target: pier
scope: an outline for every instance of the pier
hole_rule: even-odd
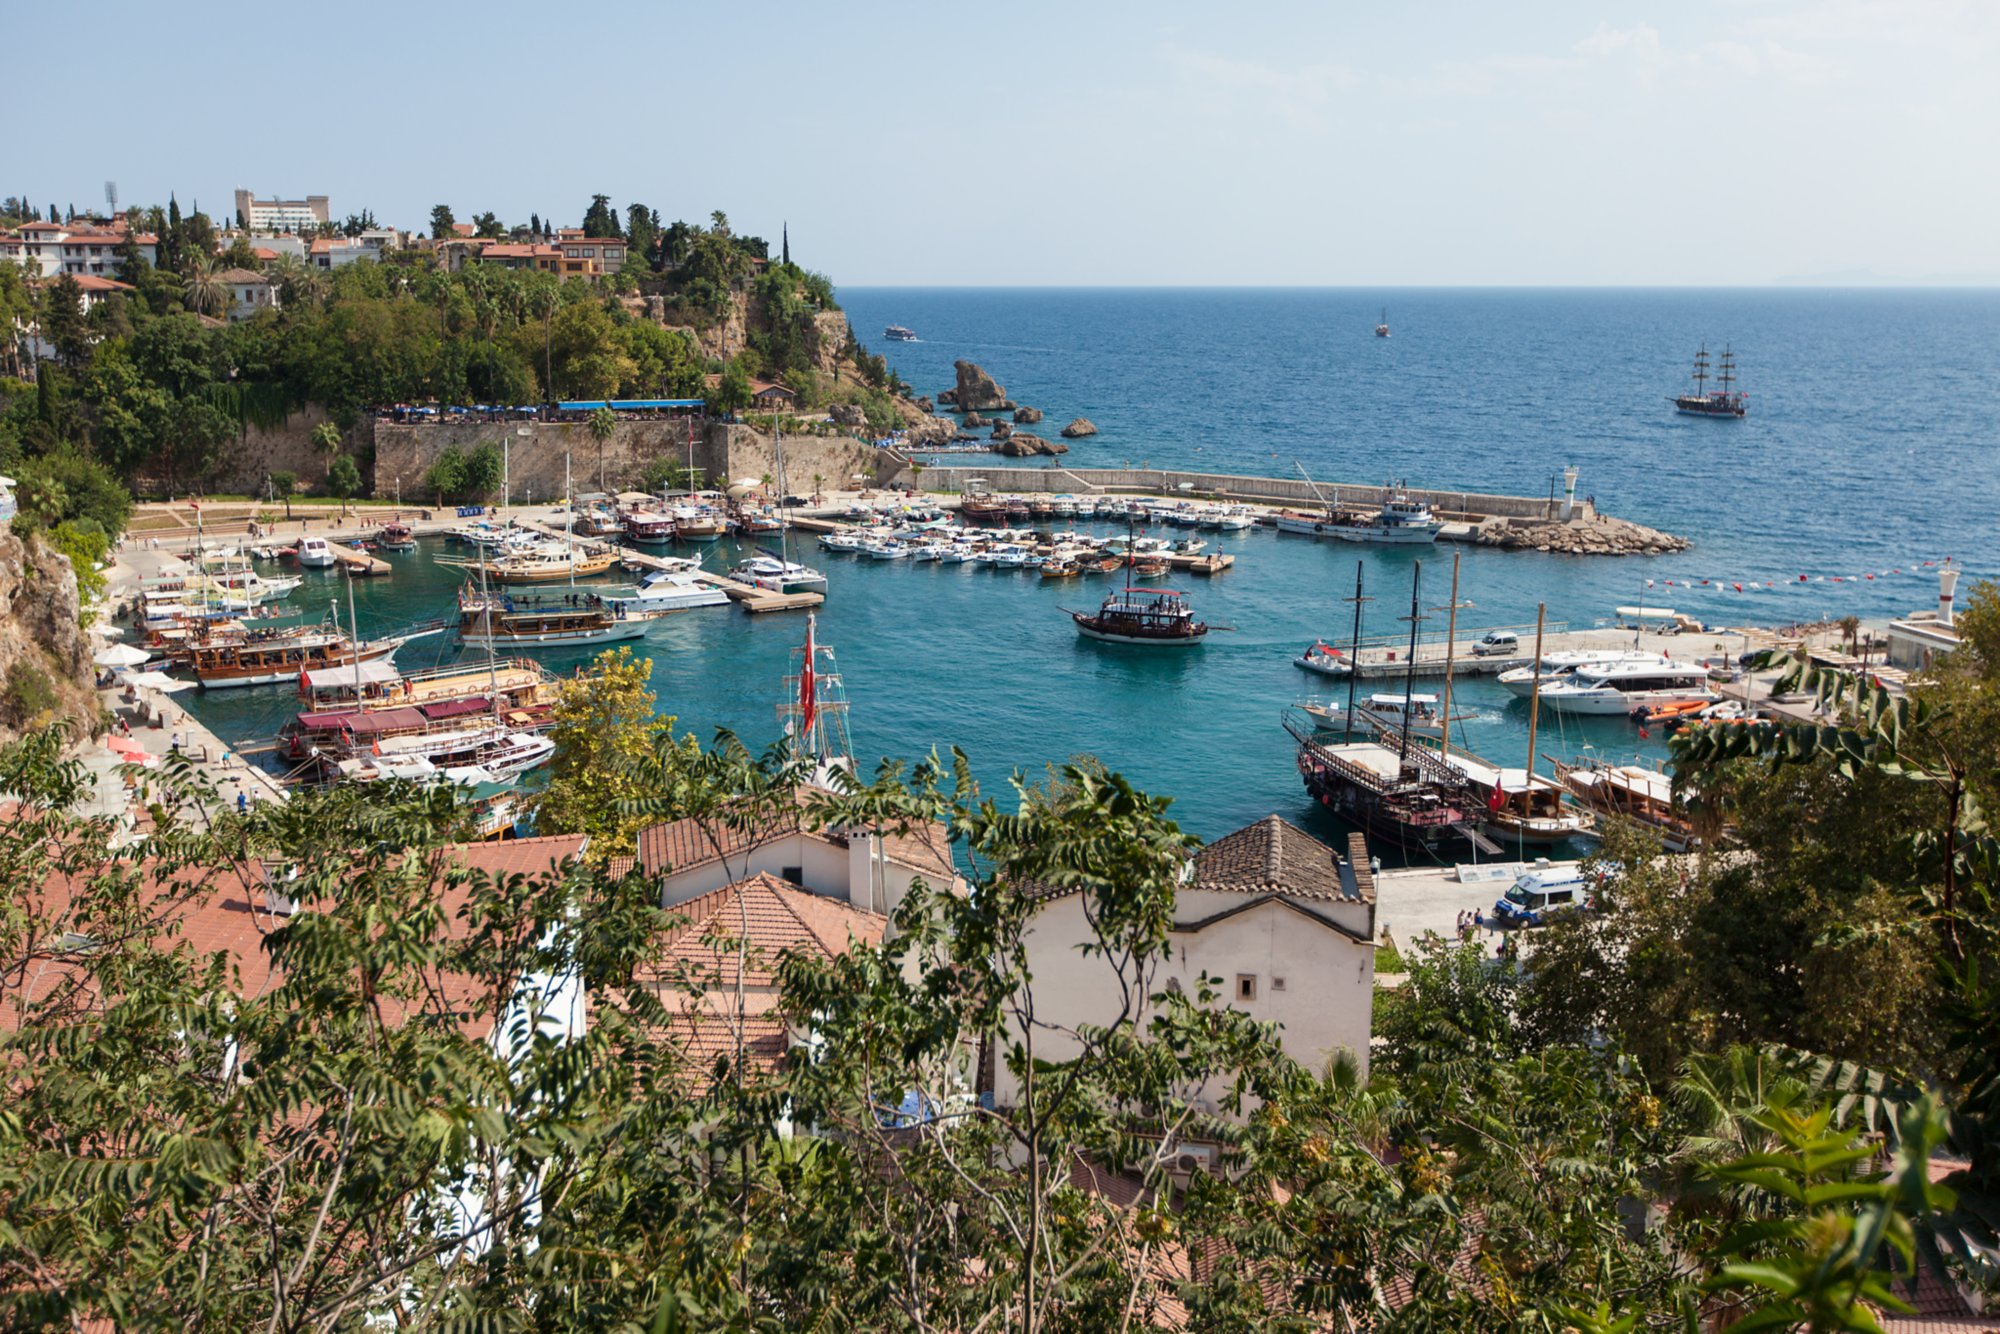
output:
[[[824,605],[825,595],[817,592],[782,593],[762,588],[728,576],[697,568],[688,572],[698,581],[722,589],[730,599],[749,613],[756,614],[810,609]],[[539,521],[516,518],[515,523],[524,528],[580,546],[591,547],[603,545],[601,539],[585,538]],[[623,560],[652,569],[669,570],[679,568],[676,562],[628,547],[617,547]]]
[[[1358,665],[1355,675],[1362,680],[1401,678],[1412,674],[1420,678],[1444,677],[1448,664],[1453,675],[1490,675],[1533,664],[1535,626],[1500,626],[1469,630],[1451,645],[1441,637],[1420,640],[1412,660],[1407,634],[1364,635],[1357,654],[1348,641],[1332,637],[1320,641]],[[1544,629],[1542,655],[1564,651],[1622,649],[1680,661],[1721,658],[1732,662],[1751,646],[1747,634],[1739,630],[1664,633],[1611,626],[1571,630],[1563,622]],[[1473,649],[1486,634],[1505,631],[1518,636],[1518,652],[1476,655]]]
[[[385,561],[338,542],[329,541],[328,546],[333,555],[349,574],[359,577],[371,577],[389,575],[394,567]]]

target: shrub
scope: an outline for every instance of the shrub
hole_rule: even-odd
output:
[[[18,660],[8,668],[4,690],[0,692],[0,713],[4,713],[6,721],[17,729],[24,729],[36,723],[55,710],[60,702],[52,680],[46,672],[29,662]]]

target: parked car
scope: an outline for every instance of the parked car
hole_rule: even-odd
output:
[[[1494,915],[1500,926],[1536,927],[1562,913],[1589,908],[1592,883],[1577,867],[1555,867],[1542,865],[1517,877],[1515,884],[1494,904]]]
[[[1519,652],[1519,639],[1515,633],[1507,631],[1491,631],[1473,644],[1472,651],[1476,656],[1511,655]]]

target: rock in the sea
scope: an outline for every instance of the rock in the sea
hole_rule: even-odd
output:
[[[957,381],[952,393],[954,401],[961,411],[996,411],[1009,410],[1012,406],[1004,389],[983,369],[971,361],[959,360],[954,363]]]
[[[850,427],[864,427],[867,421],[865,412],[860,405],[851,403],[838,403],[829,408],[829,416],[835,424]]]
[[[980,428],[987,424],[985,420],[977,411],[970,411],[964,418],[962,423],[963,427],[969,430]]]
[[[935,413],[935,406],[932,399],[927,395],[916,398],[916,407],[925,414],[929,415]]]
[[[995,452],[1007,457],[1053,456],[1067,452],[1068,447],[1058,441],[1051,441],[1025,433],[1015,433],[994,446]]]
[[[1079,417],[1073,420],[1061,429],[1060,433],[1063,437],[1072,439],[1094,435],[1098,433],[1098,428],[1086,418]]]
[[[1043,412],[1039,409],[1027,406],[1016,407],[1013,413],[1013,421],[1017,424],[1029,425],[1040,423],[1043,419]]]
[[[1509,549],[1584,555],[1656,554],[1688,550],[1692,543],[1687,539],[1601,514],[1567,521],[1495,518],[1482,522],[1475,537],[1477,544]]]
[[[957,434],[957,425],[947,418],[933,416],[925,418],[906,427],[904,439],[907,444],[915,447],[944,445],[950,443]]]
[[[1013,430],[1012,424],[1004,420],[996,420],[993,424],[991,438],[997,441],[1007,440],[1011,435]]]

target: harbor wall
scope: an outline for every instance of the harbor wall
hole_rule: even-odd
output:
[[[521,504],[558,499],[563,493],[565,457],[569,463],[576,492],[633,490],[647,465],[663,455],[682,463],[690,454],[686,420],[622,420],[601,446],[586,422],[536,423],[401,424],[379,420],[374,425],[374,494],[382,498],[401,494],[406,501],[429,501],[422,477],[447,449],[455,447],[465,454],[487,443],[507,448],[513,500]],[[740,425],[712,422],[697,425],[691,455],[705,482],[755,480],[775,473],[775,452],[772,438]],[[783,441],[787,482],[794,493],[809,491],[815,474],[822,475],[828,488],[849,486],[857,472],[877,482],[877,453],[865,443],[843,437],[788,437]]]
[[[1380,498],[1381,484],[1319,483],[1316,490],[1306,480],[1164,470],[1100,469],[1053,466],[1041,468],[951,466],[924,466],[918,483],[928,490],[963,491],[971,480],[983,478],[989,488],[997,491],[1069,493],[1120,492],[1173,495],[1186,485],[1195,496],[1307,506],[1319,505],[1321,496],[1366,506]],[[1546,520],[1560,517],[1562,497],[1504,495],[1468,491],[1408,488],[1408,493],[1448,515]],[[1578,499],[1577,515],[1593,519],[1597,514],[1592,501]]]

